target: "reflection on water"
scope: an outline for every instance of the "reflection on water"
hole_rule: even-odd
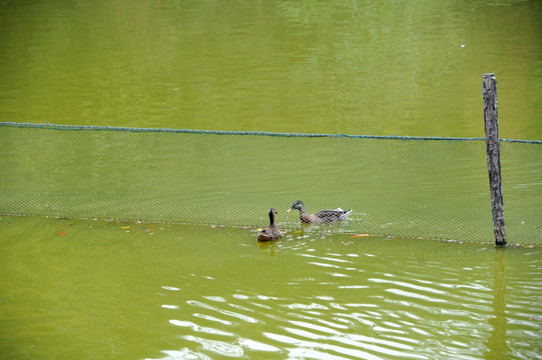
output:
[[[506,325],[507,321],[505,312],[506,304],[505,294],[506,286],[505,281],[506,259],[506,249],[496,249],[495,254],[495,260],[493,284],[493,316],[489,321],[493,328],[493,329],[487,343],[487,347],[486,358],[496,358],[501,353],[510,351],[506,341]],[[499,348],[499,352],[495,350]]]
[[[0,348],[7,357],[32,358],[55,355],[59,358],[212,359],[223,358],[278,359],[405,359],[479,359],[490,358],[529,359],[540,358],[539,338],[542,334],[542,287],[540,283],[542,256],[538,249],[515,248],[499,249],[489,246],[406,239],[353,238],[341,233],[293,232],[274,244],[257,245],[254,230],[155,224],[151,233],[151,224],[122,224],[85,221],[3,217],[0,229],[0,270],[4,275],[1,289],[0,320],[7,331],[0,338]]]

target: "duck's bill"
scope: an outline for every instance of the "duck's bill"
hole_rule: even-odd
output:
[[[291,208],[290,208],[285,212],[290,212],[291,210]]]

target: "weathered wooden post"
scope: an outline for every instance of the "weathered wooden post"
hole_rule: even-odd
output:
[[[503,209],[503,204],[502,185],[500,163],[500,147],[498,131],[497,90],[497,83],[494,73],[483,74],[482,90],[484,105],[484,116],[486,139],[487,158],[490,186],[495,242],[496,246],[506,246],[506,239]]]

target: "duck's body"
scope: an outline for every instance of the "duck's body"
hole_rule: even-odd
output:
[[[283,232],[279,229],[275,222],[274,218],[277,213],[275,209],[271,208],[269,212],[270,226],[260,231],[258,234],[257,240],[261,242],[272,241],[279,239],[283,236]]]
[[[346,219],[348,215],[352,210],[350,209],[346,211],[340,208],[334,209],[322,210],[317,212],[313,214],[308,214],[304,207],[303,201],[298,200],[293,204],[291,208],[286,211],[290,212],[292,210],[300,210],[300,221],[306,223],[323,223],[341,221]]]

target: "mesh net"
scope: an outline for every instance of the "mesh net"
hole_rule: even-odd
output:
[[[322,226],[324,229],[373,235],[447,239],[484,242],[494,240],[484,139],[436,139],[325,135],[280,134],[173,130],[163,130],[0,123],[0,213],[7,214],[145,221],[256,227],[267,226],[269,207],[278,209],[277,224],[284,229],[299,229],[299,213],[285,213],[295,200],[303,200],[309,213],[328,208],[353,209],[347,221]],[[505,141],[501,145],[504,204],[507,238],[511,243],[542,244],[542,142]]]

